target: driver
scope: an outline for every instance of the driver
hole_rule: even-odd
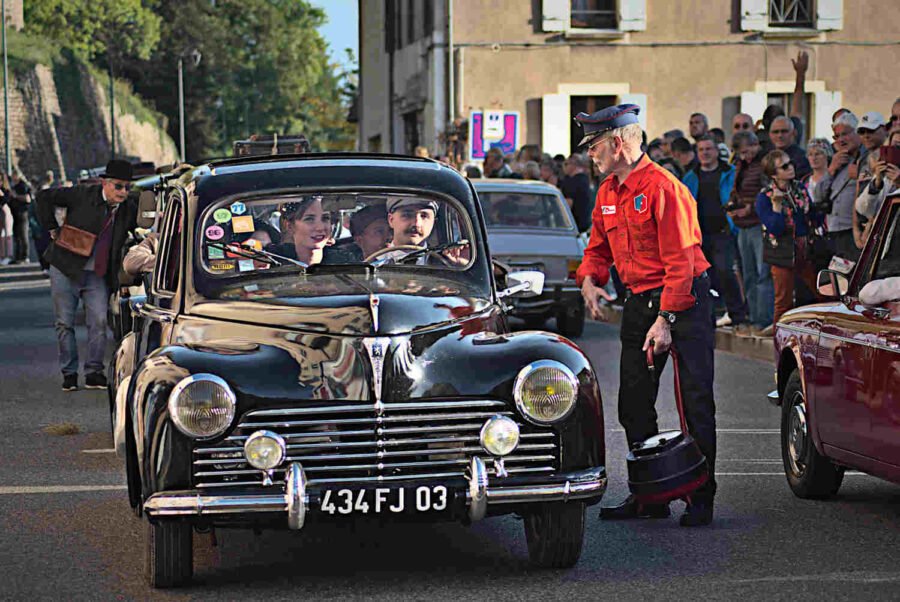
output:
[[[407,246],[426,247],[428,238],[433,230],[438,207],[437,202],[413,198],[392,198],[387,201],[388,223],[393,232],[390,247]],[[407,255],[410,251],[401,249],[381,255],[387,262],[396,261]],[[415,265],[426,265],[428,259],[427,255],[422,255],[414,261]]]

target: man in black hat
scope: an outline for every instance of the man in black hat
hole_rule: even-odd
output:
[[[609,174],[598,190],[589,244],[576,276],[589,314],[596,319],[606,319],[600,299],[612,300],[603,288],[613,262],[627,290],[619,335],[622,343],[618,415],[630,446],[659,434],[655,405],[658,387],[647,367],[647,353],[653,352],[655,374],[662,373],[671,344],[677,348],[680,387],[688,428],[707,460],[709,480],[693,493],[679,524],[690,527],[710,524],[713,516],[713,500],[716,489],[714,468],[716,447],[715,410],[713,391],[714,348],[714,324],[707,271],[710,266],[703,255],[696,204],[687,188],[666,170],[653,162],[641,149],[642,131],[638,121],[639,106],[628,104],[610,107],[589,115],[581,112],[576,118],[586,133],[581,145],[588,145],[588,155],[602,173]],[[668,504],[643,504],[631,495],[621,505],[601,508],[602,519],[664,518],[670,515]],[[701,478],[690,485],[701,485]]]
[[[47,189],[39,193],[37,199],[38,220],[51,234],[52,241],[44,255],[50,266],[51,292],[53,298],[60,366],[63,376],[62,391],[72,391],[78,388],[78,356],[74,327],[79,298],[83,302],[87,319],[88,337],[88,358],[84,365],[87,389],[106,389],[107,382],[104,372],[104,358],[107,342],[107,310],[110,291],[115,287],[123,246],[129,232],[136,227],[137,197],[129,195],[133,173],[132,164],[123,160],[110,160],[99,184],[89,184],[66,188]],[[58,209],[64,209],[65,220],[57,220]]]

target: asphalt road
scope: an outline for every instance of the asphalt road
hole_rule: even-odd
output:
[[[112,452],[105,392],[92,391],[61,394],[49,291],[0,292],[0,561],[0,599],[296,599],[300,598],[457,599],[557,599],[578,597],[627,599],[896,599],[900,576],[900,488],[864,475],[849,474],[837,499],[825,502],[800,501],[790,493],[782,473],[778,443],[778,411],[764,400],[772,382],[772,365],[719,352],[716,369],[719,435],[719,492],[714,525],[699,530],[678,527],[679,504],[670,520],[604,523],[591,510],[584,553],[578,566],[566,572],[538,571],[529,567],[521,522],[511,518],[490,519],[469,528],[453,524],[291,532],[219,531],[217,548],[206,534],[195,537],[195,582],[189,589],[154,593],[146,587],[143,576],[145,523],[131,516],[125,497],[122,467]],[[625,497],[624,440],[615,413],[619,349],[615,327],[590,323],[580,344],[588,351],[601,380],[607,420],[608,462],[611,475],[607,504]],[[676,425],[670,371],[666,371],[659,403],[664,425]],[[78,435],[49,435],[44,428],[63,423],[78,425]]]

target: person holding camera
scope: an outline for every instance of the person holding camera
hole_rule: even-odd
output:
[[[764,228],[763,239],[763,260],[771,266],[774,289],[774,323],[778,321],[783,314],[794,306],[795,297],[798,305],[814,301],[816,288],[815,275],[810,250],[810,237],[816,227],[821,226],[822,218],[815,209],[806,187],[795,178],[795,169],[789,156],[784,151],[774,150],[767,154],[762,161],[764,172],[773,181],[757,196],[756,209]]]
[[[855,207],[857,212],[871,220],[875,218],[885,198],[900,188],[900,130],[896,130],[890,135],[886,146],[881,147],[877,156],[873,154],[871,163],[872,177],[867,186],[863,187],[861,193],[857,198]]]

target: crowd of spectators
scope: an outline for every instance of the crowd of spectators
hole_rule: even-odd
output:
[[[790,308],[816,300],[815,274],[836,256],[855,263],[869,233],[869,227],[884,198],[900,187],[900,167],[890,159],[900,156],[900,97],[893,103],[888,120],[875,110],[860,114],[843,107],[832,115],[832,140],[813,138],[807,141],[802,109],[808,56],[802,51],[792,62],[796,77],[789,113],[780,104],[767,107],[759,121],[741,112],[731,120],[731,146],[722,128],[711,127],[707,116],[697,111],[688,117],[687,132],[676,128],[644,143],[646,154],[687,186],[695,197],[703,238],[703,250],[712,266],[713,287],[719,298],[719,326],[732,326],[738,336],[770,336],[779,317]],[[518,153],[505,155],[499,148],[490,148],[481,168],[468,164],[462,171],[469,177],[540,179],[558,187],[566,198],[581,232],[589,232],[595,194],[604,177],[582,153],[551,156],[534,145],[523,146]],[[883,159],[880,155],[885,146],[899,149]]]

